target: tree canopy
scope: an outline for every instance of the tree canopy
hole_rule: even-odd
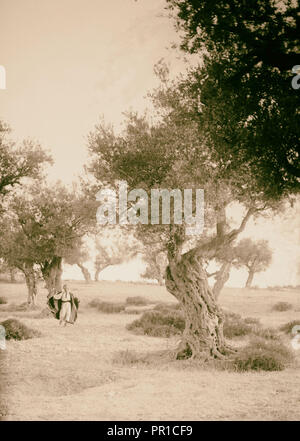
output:
[[[252,184],[274,199],[299,192],[300,187],[299,142],[300,136],[299,113],[299,92],[291,87],[292,67],[300,64],[299,53],[299,2],[286,0],[281,2],[270,0],[248,1],[226,0],[219,2],[204,1],[166,0],[172,10],[182,37],[181,48],[186,51],[200,54],[199,67],[192,69],[186,85],[190,95],[194,96],[194,112],[203,131],[218,153],[220,159],[230,167],[238,167],[242,172],[245,165],[249,166],[253,177]]]
[[[10,133],[10,129],[4,122],[0,121],[0,198],[7,194],[13,187],[21,183],[22,178],[33,178],[35,179],[40,177],[45,163],[51,163],[52,161],[51,157],[42,149],[40,145],[28,140],[23,142],[22,146],[16,146],[8,137]]]

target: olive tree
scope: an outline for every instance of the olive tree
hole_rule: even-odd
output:
[[[36,270],[40,271],[45,282],[49,296],[61,289],[62,264],[64,258],[70,256],[81,244],[82,237],[92,229],[96,219],[95,214],[95,201],[87,198],[79,191],[70,191],[59,183],[51,187],[44,184],[29,187],[26,192],[14,196],[7,212],[2,222],[1,237],[1,253],[7,260],[24,272],[28,288],[29,296],[36,298],[37,291],[36,282]]]
[[[107,231],[104,229],[96,234],[95,241],[96,255],[94,261],[94,265],[95,271],[94,280],[98,282],[100,273],[106,268],[113,265],[117,265],[128,261],[139,253],[141,246],[132,235],[128,234],[125,235],[120,229],[114,228],[113,230]]]
[[[70,265],[77,265],[80,269],[86,282],[89,283],[92,281],[91,275],[88,269],[85,265],[86,264],[84,263],[90,259],[90,254],[87,248],[83,243],[79,243],[77,247],[72,249],[64,259],[65,262]]]
[[[157,113],[151,123],[146,115],[128,114],[123,133],[116,135],[111,127],[100,123],[89,137],[89,148],[91,155],[90,170],[101,185],[117,188],[116,181],[125,181],[129,189],[142,189],[147,196],[147,201],[151,200],[151,189],[177,189],[183,193],[184,189],[204,189],[205,199],[205,229],[194,245],[190,245],[190,236],[187,235],[185,222],[178,224],[175,220],[175,213],[171,210],[169,224],[162,224],[160,216],[159,225],[152,225],[149,214],[146,223],[138,218],[145,203],[146,197],[140,197],[137,206],[133,205],[136,236],[145,244],[158,243],[164,248],[168,258],[168,264],[165,275],[166,288],[180,303],[185,316],[186,326],[177,354],[177,358],[210,356],[222,358],[231,351],[223,337],[223,328],[224,316],[209,285],[205,268],[205,261],[215,259],[234,242],[251,217],[272,206],[272,202],[254,185],[251,171],[245,164],[241,171],[234,167],[228,167],[227,161],[221,161],[213,145],[200,129],[194,110],[194,101],[180,84],[169,82],[162,75],[162,85],[151,95]],[[233,203],[240,203],[244,208],[244,213],[235,229],[231,226],[227,216],[228,207]],[[171,197],[171,206],[174,210],[174,202]]]
[[[0,120],[0,203],[2,203],[4,196],[8,194],[12,189],[22,183],[25,178],[39,179],[43,170],[44,165],[52,162],[50,156],[42,149],[40,145],[29,140],[25,140],[21,145],[17,145],[9,139],[10,130],[9,126]]]
[[[245,287],[250,288],[255,274],[266,270],[270,264],[272,260],[272,252],[268,245],[268,241],[264,240],[254,241],[249,238],[241,240],[237,245],[234,250],[235,258],[235,267],[246,267],[248,271],[248,276]]]

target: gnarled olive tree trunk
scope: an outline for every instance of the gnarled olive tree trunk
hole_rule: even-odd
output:
[[[50,261],[46,261],[41,267],[42,274],[48,291],[48,297],[52,296],[57,292],[61,291],[62,287],[62,283],[61,279],[63,270],[62,269],[62,257],[58,256],[54,256]]]
[[[177,353],[177,358],[208,358],[213,357],[218,358],[222,358],[227,354],[233,352],[229,346],[227,346],[223,335],[223,323],[224,319],[223,314],[216,302],[215,296],[208,284],[207,277],[203,264],[203,259],[192,252],[183,255],[178,261],[174,260],[170,261],[166,271],[166,289],[177,298],[181,305],[182,310],[184,314],[186,323],[181,343]]]
[[[223,333],[224,316],[217,303],[215,295],[209,286],[204,264],[205,260],[215,258],[221,250],[230,245],[244,228],[255,209],[249,208],[238,228],[225,233],[225,219],[224,210],[221,210],[217,223],[217,235],[212,239],[181,255],[184,238],[181,227],[171,227],[170,241],[167,246],[169,264],[166,270],[165,281],[167,290],[176,297],[180,304],[185,317],[185,327],[180,345],[177,354],[177,358],[223,358],[228,354],[235,352],[226,342]]]

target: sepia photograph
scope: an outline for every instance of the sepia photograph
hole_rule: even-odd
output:
[[[300,421],[300,0],[0,0],[0,434],[8,422],[36,421],[102,421],[104,438],[192,438],[200,421]]]

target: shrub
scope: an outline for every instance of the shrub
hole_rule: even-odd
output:
[[[225,319],[223,328],[224,336],[230,339],[237,337],[242,337],[248,335],[253,335],[264,339],[271,340],[277,340],[280,338],[275,329],[269,328],[262,328],[259,320],[254,318],[249,317],[244,319],[239,315],[234,313],[225,313]]]
[[[172,311],[175,310],[180,310],[181,308],[180,304],[179,302],[175,303],[165,303],[161,302],[163,303],[158,303],[153,309],[157,311],[166,312]]]
[[[5,328],[6,334],[6,339],[8,340],[12,339],[17,340],[25,340],[40,336],[41,334],[39,331],[32,329],[28,327],[18,320],[14,319],[8,319],[0,323]]]
[[[125,310],[125,305],[121,303],[101,302],[103,303],[99,304],[97,310],[102,312],[105,313],[119,313]]]
[[[248,323],[238,314],[233,313],[229,313],[225,312],[225,318],[224,322],[223,329],[224,336],[230,339],[235,337],[239,337],[251,334],[252,333],[254,329],[253,325]]]
[[[293,359],[293,353],[281,342],[267,341],[263,339],[254,339],[235,356],[233,362],[234,369],[239,372],[243,372],[252,370],[257,371],[281,371],[290,364]]]
[[[185,325],[185,321],[183,315],[180,311],[173,310],[173,311],[164,312],[152,310],[144,313],[140,319],[136,320],[127,326],[127,329],[136,333],[146,335],[157,337],[169,337],[173,335],[179,335],[183,332]]]
[[[89,302],[88,306],[93,308],[97,308],[97,307],[102,301],[99,299],[94,299],[90,302]]]
[[[231,339],[235,337],[239,337],[248,335],[252,333],[252,328],[251,326],[244,323],[242,321],[238,323],[232,322],[226,322],[225,320],[223,328],[223,332],[225,337]]]
[[[140,318],[127,325],[127,329],[137,334],[158,337],[169,337],[182,334],[185,327],[185,321],[183,313],[179,308],[179,304],[159,304],[152,310],[144,312]],[[259,322],[259,320],[250,318],[244,319],[238,314],[226,312],[223,328],[224,336],[230,339],[237,337],[243,337],[249,335],[260,337],[267,340],[278,340],[279,336],[275,330],[270,328],[262,328]]]
[[[274,328],[258,328],[253,331],[253,335],[260,337],[267,340],[279,340],[280,338],[280,337]]]
[[[287,334],[291,334],[292,331],[295,326],[300,326],[300,319],[298,320],[291,321],[283,325],[279,328],[280,330],[281,331],[286,333]]]
[[[224,314],[226,319],[231,320],[238,320],[242,318],[240,314],[235,313],[231,312],[223,311]]]
[[[129,314],[133,314],[137,315],[142,313],[143,312],[145,311],[138,308],[134,308],[132,307],[128,308],[128,307],[126,308],[125,309],[125,313]]]
[[[101,301],[97,299],[93,299],[89,304],[90,307],[96,308],[98,312],[99,311],[105,313],[119,313],[125,309],[125,304],[120,303],[106,302]]]
[[[149,304],[150,302],[147,298],[140,296],[131,296],[133,297],[128,297],[126,300],[126,304],[130,305],[141,306],[145,306]]]
[[[260,323],[260,320],[256,318],[248,317],[247,317],[244,319],[245,323],[254,325],[258,325],[259,327]]]
[[[279,302],[275,304],[274,304],[272,308],[272,310],[277,311],[283,312],[284,311],[291,310],[293,307],[293,305],[287,302]]]
[[[2,296],[0,296],[0,304],[7,304],[8,302],[6,297]]]
[[[175,335],[180,335],[183,331],[185,327],[185,321],[184,316],[180,308],[180,304],[167,304],[163,303],[157,305],[150,311],[145,311],[141,318],[136,320],[127,326],[127,329],[138,334],[161,337],[169,337]],[[250,324],[239,315],[234,313],[225,313],[225,317],[223,329],[225,337],[230,338],[239,337],[252,334],[259,331],[258,324],[257,326],[258,321],[252,319]],[[267,338],[271,338],[271,334]],[[254,320],[255,324],[252,324]]]
[[[135,315],[144,313],[145,311],[149,311],[149,306],[126,306],[125,304],[125,311],[123,311],[127,314],[135,314]]]

